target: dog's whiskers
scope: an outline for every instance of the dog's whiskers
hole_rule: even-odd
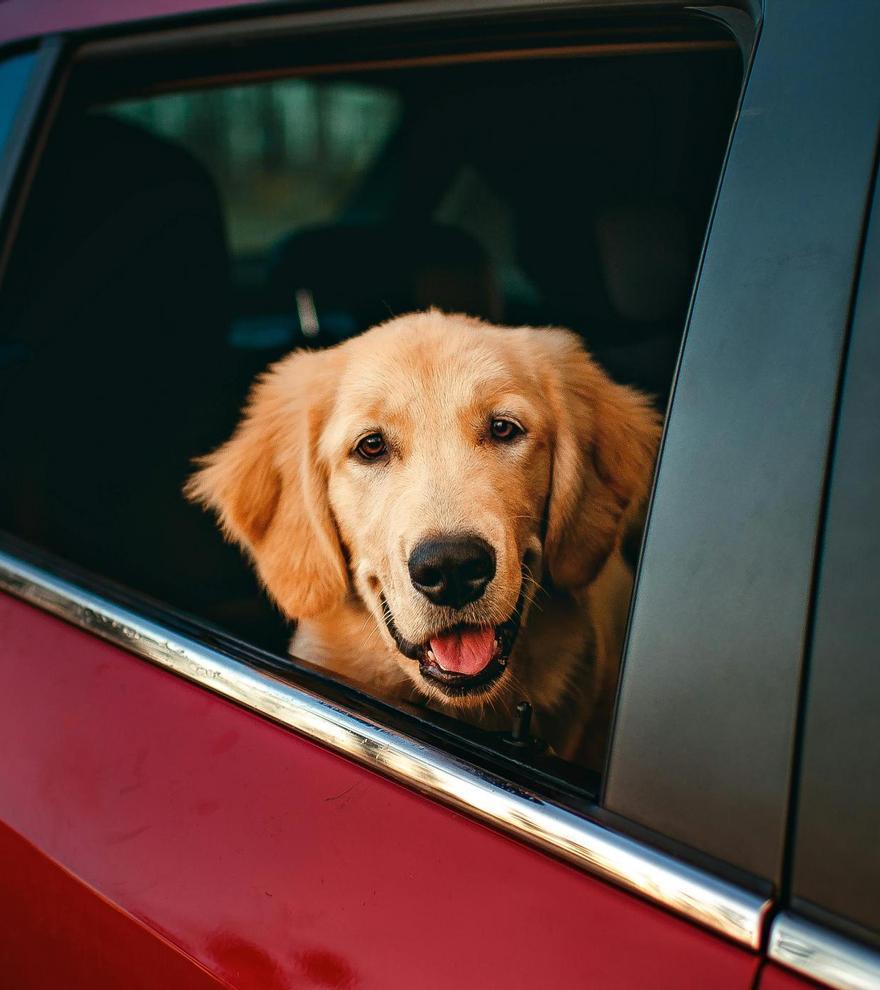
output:
[[[533,608],[540,612],[543,612],[543,608],[537,601],[537,597],[541,590],[540,586],[533,586],[532,588],[527,590],[526,593],[525,598],[530,608]]]
[[[521,676],[511,671],[511,685],[514,695],[519,695],[515,702],[516,705],[521,700],[528,699],[530,693],[528,687],[522,679]]]

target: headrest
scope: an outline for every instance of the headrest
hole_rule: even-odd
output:
[[[603,210],[596,219],[596,237],[603,282],[611,305],[618,316],[626,321],[655,323],[673,317],[685,305],[690,285],[692,255],[683,213],[680,209],[660,204],[620,206]]]
[[[290,235],[277,246],[270,271],[269,288],[274,305],[284,311],[298,312],[304,335],[341,339],[395,315],[429,306],[498,319],[499,303],[491,262],[485,250],[471,236],[458,229],[434,224],[352,224],[311,228]]]
[[[120,310],[136,323],[140,307],[155,308],[146,295],[164,297],[179,291],[186,271],[209,269],[213,295],[220,291],[229,273],[222,209],[211,176],[187,151],[136,126],[106,116],[90,115],[77,119],[54,135],[43,157],[8,277],[7,312],[16,310],[18,296],[28,311],[7,318],[11,326],[23,318],[39,335],[59,322],[61,311],[66,322],[80,306],[92,310],[99,299],[120,296]],[[201,280],[196,277],[180,304],[200,291]],[[170,271],[174,278],[167,285],[155,284]],[[116,332],[125,333],[124,321],[117,320]],[[126,306],[122,309],[122,293],[128,293]],[[107,332],[113,330],[108,308]]]

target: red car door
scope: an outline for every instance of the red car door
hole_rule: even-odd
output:
[[[12,597],[2,600],[2,740],[6,758],[0,793],[2,822],[4,971],[11,987],[209,986],[213,980],[240,988],[461,986],[748,987],[755,970],[756,956],[360,766],[290,731]]]

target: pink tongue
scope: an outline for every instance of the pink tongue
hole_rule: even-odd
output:
[[[490,662],[494,653],[494,630],[492,626],[468,627],[435,637],[430,640],[430,647],[440,667],[447,671],[467,675],[474,675],[482,671]]]

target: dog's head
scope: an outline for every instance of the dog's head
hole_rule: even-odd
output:
[[[574,335],[564,330],[494,327],[470,318],[431,312],[397,318],[328,351],[295,353],[272,367],[255,386],[242,422],[230,441],[206,458],[188,485],[188,495],[216,510],[226,534],[247,549],[267,590],[290,618],[308,619],[338,606],[348,595],[357,594],[372,612],[395,662],[424,694],[461,707],[479,704],[500,690],[516,663],[516,640],[541,576],[560,589],[589,586],[618,541],[627,511],[647,495],[658,434],[657,416],[642,395],[612,382],[590,358]]]

